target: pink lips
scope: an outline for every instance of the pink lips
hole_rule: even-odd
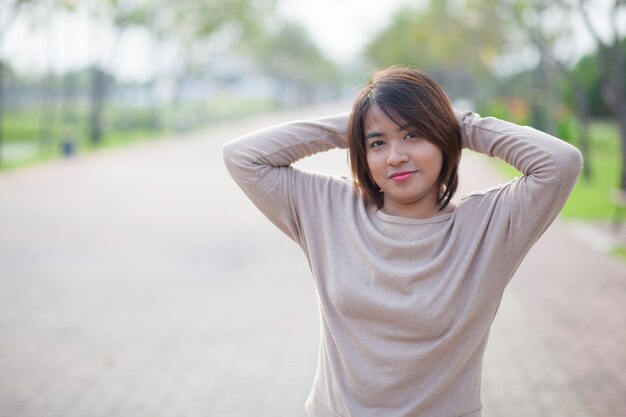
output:
[[[390,177],[393,181],[398,182],[402,182],[410,178],[416,172],[414,171],[408,171],[404,172],[398,172],[391,175]]]

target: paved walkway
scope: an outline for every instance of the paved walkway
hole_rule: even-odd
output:
[[[305,261],[298,248],[260,216],[227,176],[221,162],[221,143],[251,129],[281,120],[329,113],[336,109],[320,108],[246,121],[183,138],[140,145],[0,175],[0,417],[299,417],[313,377],[318,337],[315,297]],[[571,235],[559,222],[538,243],[510,285],[495,323],[486,356],[483,389],[484,417],[565,416],[626,416],[626,265],[599,253]],[[483,160],[470,155],[463,165],[463,189],[496,183]],[[345,154],[336,152],[304,164],[345,173]]]

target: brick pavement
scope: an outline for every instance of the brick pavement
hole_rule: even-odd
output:
[[[305,112],[261,118],[185,137],[45,165],[0,175],[0,417],[138,417],[151,416],[201,417],[299,416],[311,382],[315,365],[318,334],[314,293],[304,260],[297,247],[260,217],[224,173],[219,149],[224,140],[270,122],[310,115]],[[485,417],[562,416],[596,417],[625,415],[626,382],[624,310],[626,266],[590,249],[582,242],[571,238],[563,224],[557,224],[542,238],[510,285],[495,323],[486,356],[483,392]],[[468,157],[463,185],[470,189],[483,180],[491,184],[493,175],[479,159]],[[335,153],[302,165],[321,165],[343,172],[344,155]],[[316,109],[309,114],[321,114],[332,111]]]

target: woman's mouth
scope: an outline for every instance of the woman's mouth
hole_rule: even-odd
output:
[[[405,172],[400,172],[394,173],[390,175],[390,179],[396,182],[401,182],[405,181],[415,174],[416,171],[403,171]]]

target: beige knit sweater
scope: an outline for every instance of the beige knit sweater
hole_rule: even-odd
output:
[[[583,161],[577,149],[560,140],[536,130],[468,112],[456,112],[465,148],[503,159],[524,174],[523,178],[463,197],[453,212],[419,220],[392,216],[367,206],[354,190],[350,179],[298,170],[290,165],[303,157],[336,147],[345,148],[348,114],[285,124],[251,133],[224,145],[224,158],[231,175],[259,209],[303,249],[313,275],[319,299],[321,338],[317,371],[306,406],[309,415],[323,417],[434,417],[481,416],[480,388],[482,360],[490,329],[506,285],[528,251],[559,213],[577,179]]]

